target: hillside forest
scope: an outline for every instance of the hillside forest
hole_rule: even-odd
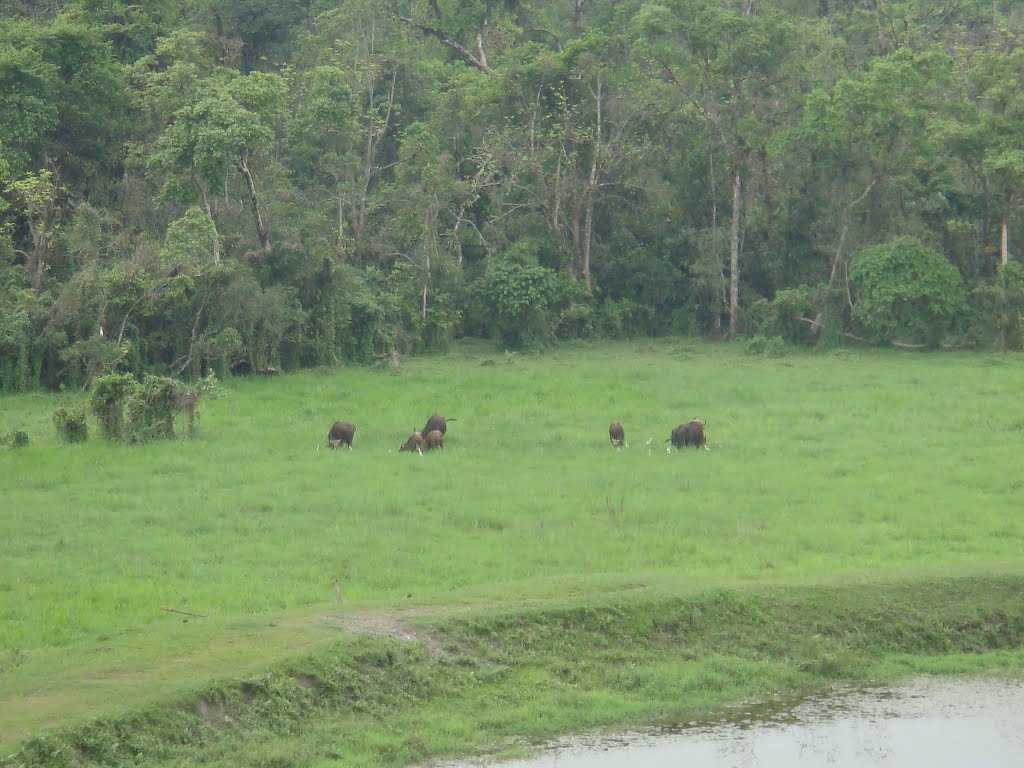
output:
[[[270,0],[0,0],[0,390],[81,387],[102,374],[150,372],[190,379],[236,367],[290,369],[440,350],[460,336],[489,338],[505,349],[538,347],[560,339],[676,334],[756,338],[805,345],[877,344],[921,348],[1017,349],[1024,330],[1024,270],[1017,258],[1024,230],[1024,4],[1012,0]]]

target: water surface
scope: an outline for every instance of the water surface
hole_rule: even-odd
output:
[[[609,736],[576,737],[557,742],[538,758],[501,764],[501,768],[693,768],[1000,768],[1024,768],[1024,682],[981,679],[921,679],[896,688],[847,691],[805,701],[789,709],[740,707],[722,721]],[[464,768],[488,764],[480,761],[458,764]]]

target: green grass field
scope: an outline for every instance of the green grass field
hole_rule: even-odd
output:
[[[22,428],[33,438],[28,449],[0,451],[0,744],[11,744],[36,730],[147,704],[218,677],[244,675],[321,646],[336,634],[317,619],[326,611],[497,611],[636,597],[691,595],[709,589],[823,585],[1024,574],[1024,478],[1018,466],[1024,442],[1024,361],[1014,356],[867,352],[750,358],[737,346],[666,340],[565,348],[537,356],[496,354],[490,346],[464,345],[447,355],[407,361],[398,375],[354,367],[227,383],[227,396],[204,404],[197,438],[142,446],[109,445],[95,436],[85,445],[60,446],[49,419],[59,397],[34,395],[0,398],[0,434]],[[453,416],[445,452],[421,456],[397,453],[399,444],[434,411]],[[706,419],[711,450],[667,454],[664,442],[673,426],[694,416]],[[357,423],[355,451],[326,450],[328,425],[342,417]],[[630,447],[617,452],[608,445],[607,424],[621,419]],[[191,620],[167,607],[203,615]]]

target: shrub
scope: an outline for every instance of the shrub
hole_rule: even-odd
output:
[[[607,300],[600,305],[597,315],[597,321],[598,331],[601,336],[608,338],[623,338],[647,334],[653,326],[653,312],[651,308],[637,303],[629,299]]]
[[[966,306],[965,290],[959,271],[939,253],[913,238],[900,238],[892,242],[864,249],[855,255],[849,273],[857,295],[853,319],[878,341],[890,342],[902,337],[920,340],[932,347],[937,347],[949,329],[951,322]]]
[[[59,437],[65,443],[76,443],[85,442],[88,437],[88,429],[85,411],[70,410],[60,407],[52,414],[53,422]]]
[[[575,338],[587,338],[593,334],[594,326],[594,313],[592,307],[587,303],[572,302],[560,312],[557,323],[556,332],[557,336],[564,339]]]
[[[1000,268],[995,280],[976,286],[971,294],[967,339],[973,345],[993,346],[1006,350],[1019,350],[1024,348],[1024,266],[1019,262],[1010,262]]]
[[[134,441],[146,441],[156,439],[170,439],[174,437],[174,422],[175,416],[181,408],[180,396],[187,391],[183,384],[169,377],[146,375],[141,384],[128,400],[126,405],[129,437]]]
[[[10,436],[8,440],[11,447],[16,449],[26,447],[29,445],[30,441],[29,435],[25,432],[20,430],[15,430]]]
[[[775,336],[769,337],[761,335],[757,335],[749,339],[746,346],[746,354],[754,356],[758,356],[771,357],[775,358],[785,356],[788,352],[786,341],[780,336]]]
[[[816,341],[812,325],[806,322],[804,318],[813,318],[817,313],[817,300],[820,290],[812,286],[804,285],[794,288],[781,290],[777,292],[768,309],[768,320],[761,330],[764,336],[779,336],[786,341],[797,344],[808,344]]]
[[[124,436],[123,432],[124,410],[126,402],[139,390],[139,384],[131,374],[112,374],[95,379],[90,400],[90,408],[99,421],[102,434],[108,440],[119,440]]]
[[[741,305],[741,326],[746,334],[756,337],[770,333],[774,326],[773,302],[761,296],[757,297]]]
[[[490,265],[484,277],[481,291],[484,302],[491,311],[493,324],[503,345],[510,348],[518,348],[547,341],[553,334],[550,309],[558,287],[556,274],[547,268],[507,262],[497,262]]]

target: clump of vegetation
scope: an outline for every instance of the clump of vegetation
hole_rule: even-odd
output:
[[[1024,346],[1024,264],[1017,262],[1009,262],[1001,267],[993,280],[977,285],[971,293],[971,313],[968,332],[968,340],[972,346],[991,347],[1004,350],[1021,350]]]
[[[10,447],[15,449],[29,446],[30,440],[29,436],[26,432],[19,430],[15,430],[3,439],[3,443],[9,444]]]
[[[90,402],[90,408],[99,421],[102,434],[107,440],[122,440],[124,429],[124,411],[126,402],[139,390],[139,383],[132,375],[123,373],[104,376],[94,380]]]
[[[204,378],[200,379],[196,385],[191,387],[179,386],[178,400],[177,404],[179,411],[185,415],[187,422],[187,433],[190,437],[194,435],[199,416],[198,406],[201,399],[217,399],[224,394],[224,390],[214,372],[210,371]]]
[[[483,303],[490,316],[492,327],[503,346],[514,349],[542,344],[552,338],[553,330],[551,311],[556,294],[556,276],[551,270],[538,266],[526,266],[513,262],[499,262],[491,265],[480,286]]]
[[[58,435],[63,442],[70,443],[78,443],[85,442],[88,438],[88,428],[86,415],[84,411],[75,409],[70,410],[60,406],[51,416]]]
[[[788,347],[784,339],[780,336],[769,336],[757,335],[748,340],[746,346],[746,354],[753,356],[759,356],[776,358],[785,356],[788,352]]]
[[[216,375],[212,372],[191,386],[171,377],[146,375],[140,383],[131,374],[112,374],[98,378],[94,383],[90,403],[91,410],[98,418],[104,437],[110,440],[126,440],[132,442],[143,442],[156,439],[169,439],[175,437],[175,419],[178,414],[184,414],[187,420],[187,433],[193,436],[198,416],[198,403],[201,398],[215,399],[223,392]]]
[[[177,380],[165,376],[146,375],[140,385],[131,395],[126,403],[127,421],[127,430],[130,441],[143,442],[156,439],[171,439],[175,436],[174,425],[175,416],[182,408],[182,398],[186,392],[185,386]]]
[[[850,273],[856,296],[854,320],[877,341],[892,342],[899,340],[920,342],[930,347],[938,347],[951,326],[954,317],[966,309],[965,289],[959,271],[939,253],[913,238],[900,238],[889,243],[864,249],[854,258]]]

